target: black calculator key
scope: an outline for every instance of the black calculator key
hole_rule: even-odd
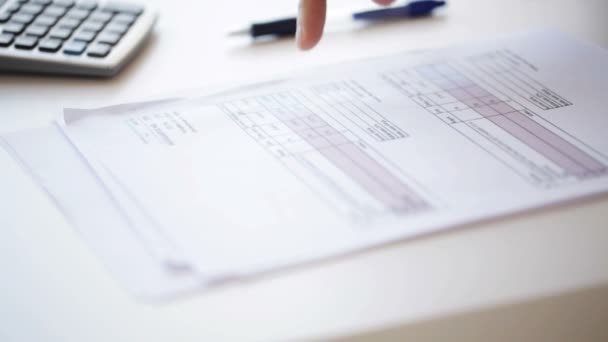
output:
[[[64,7],[52,5],[46,8],[43,13],[45,15],[56,17],[62,17],[67,11],[68,10]]]
[[[135,21],[137,17],[133,15],[129,14],[122,13],[117,15],[111,20],[114,22],[121,23],[127,25],[132,25]]]
[[[116,23],[112,21],[106,26],[105,31],[108,32],[117,33],[115,34],[123,35],[128,31],[129,27],[129,26],[124,24],[118,23]]]
[[[52,3],[52,0],[30,0],[30,2],[44,6],[46,6]]]
[[[45,26],[31,25],[25,30],[25,34],[27,35],[34,36],[39,38],[45,36],[49,30],[49,26]]]
[[[116,13],[126,13],[138,16],[144,11],[144,7],[140,5],[134,4],[115,2],[108,2],[104,7],[103,5],[102,10],[109,12]]]
[[[117,44],[121,38],[121,35],[115,33],[107,32],[103,31],[98,37],[97,42],[102,43],[113,45]]]
[[[89,11],[76,8],[74,8],[69,11],[68,12],[66,16],[69,18],[73,18],[76,19],[81,20],[85,19],[89,14],[90,13]]]
[[[43,11],[44,7],[40,5],[28,3],[21,7],[20,12],[34,15],[38,15],[39,14]]]
[[[88,43],[94,40],[95,36],[96,36],[96,32],[88,31],[78,31],[73,37],[74,40],[87,42]]]
[[[64,54],[71,55],[81,55],[85,50],[87,46],[87,43],[80,41],[70,41],[64,46],[63,50]]]
[[[8,21],[11,17],[11,13],[7,11],[3,11],[5,12],[0,12],[0,23],[4,23]]]
[[[81,21],[73,18],[63,18],[58,22],[57,27],[65,28],[73,30],[74,29],[80,25]]]
[[[31,36],[20,36],[15,39],[15,41],[14,46],[19,49],[32,49],[36,46],[38,39],[38,38]]]
[[[53,4],[58,6],[65,7],[69,7],[67,8],[74,6],[75,2],[74,0],[53,0]]]
[[[89,18],[89,20],[103,22],[104,24],[108,22],[112,18],[112,14],[107,12],[106,12],[97,11],[93,12]]]
[[[6,33],[2,33],[1,35],[0,33],[0,47],[6,47],[11,45],[14,39],[14,36],[11,34]]]
[[[64,40],[68,39],[71,35],[73,31],[73,30],[65,28],[56,27],[51,30],[51,31],[49,35],[51,38],[55,38],[59,39]]]
[[[13,23],[12,21],[7,24],[3,26],[2,32],[4,33],[19,34],[24,31],[25,25],[20,23],[14,22]]]
[[[57,22],[58,19],[56,17],[44,15],[41,15],[36,18],[33,24],[36,25],[45,26],[49,26],[49,27],[53,25]]]
[[[82,9],[90,11],[95,10],[93,9],[97,8],[97,3],[98,2],[85,0],[86,1],[81,1],[76,4],[76,8]]]
[[[35,16],[30,14],[24,13],[17,13],[13,15],[12,20],[26,25],[30,23],[34,20]]]
[[[82,24],[81,29],[85,31],[91,31],[97,33],[102,30],[103,26],[104,28],[104,23],[96,21],[86,21],[86,22]]]
[[[112,46],[107,44],[100,43],[96,43],[90,47],[87,51],[88,56],[101,58],[107,56],[111,50]]]
[[[49,38],[47,38],[40,41],[38,49],[41,51],[48,52],[55,52],[59,50],[60,49],[63,42],[61,39]]]

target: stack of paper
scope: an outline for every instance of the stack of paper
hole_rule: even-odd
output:
[[[146,297],[158,297],[358,249],[453,226],[608,191],[608,98],[608,52],[556,33],[536,33],[483,44],[417,54],[405,54],[314,70],[278,81],[197,96],[89,110],[66,109],[62,118],[50,126],[3,136],[4,145],[43,188],[105,262],[133,293]]]

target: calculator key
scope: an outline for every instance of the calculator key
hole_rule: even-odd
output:
[[[87,51],[88,56],[101,58],[107,56],[111,50],[112,46],[107,44],[100,43],[96,43],[90,47]]]
[[[85,19],[89,14],[90,13],[89,11],[76,8],[74,8],[67,12],[67,14],[66,17],[81,20]]]
[[[12,21],[7,24],[3,26],[2,31],[4,33],[19,34],[24,31],[25,25]]]
[[[82,24],[81,28],[82,30],[87,31],[91,31],[97,33],[102,30],[103,26],[104,28],[104,23],[96,21],[86,21]]]
[[[86,1],[81,1],[76,4],[76,8],[91,11],[97,8],[97,2],[93,1],[89,1],[85,0]]]
[[[109,2],[104,6],[102,8],[103,11],[115,13],[126,13],[138,16],[143,12],[144,8],[143,6],[135,4],[124,3],[118,2]]]
[[[30,0],[32,3],[44,6],[50,5],[52,2],[52,0]]]
[[[6,33],[2,33],[1,35],[0,33],[0,47],[6,47],[11,45],[14,39],[14,36],[11,34]]]
[[[37,44],[38,38],[31,36],[21,36],[16,38],[14,44],[15,48],[22,49],[33,49],[36,45]]]
[[[43,11],[44,7],[40,5],[28,3],[21,7],[20,12],[34,15],[38,15],[39,14]]]
[[[130,26],[120,23],[116,23],[112,21],[106,26],[105,31],[115,33],[120,35],[124,35],[128,30]]]
[[[21,7],[21,4],[17,2],[14,2],[5,9],[6,11],[10,13],[14,13],[18,11]]]
[[[73,30],[65,28],[56,27],[51,30],[49,37],[64,40],[68,39],[71,35],[73,31]]]
[[[80,41],[70,41],[64,46],[63,50],[64,54],[71,55],[81,55],[87,47],[87,43]]]
[[[97,11],[93,12],[89,18],[89,20],[103,22],[104,24],[108,22],[112,18],[112,14],[107,12],[106,12]]]
[[[3,11],[5,12],[0,12],[0,23],[4,23],[8,21],[11,17],[12,13],[11,13],[7,11]]]
[[[132,25],[135,21],[137,17],[133,15],[129,14],[122,13],[115,16],[112,21],[115,22],[127,25]]]
[[[64,7],[59,6],[51,5],[44,10],[43,14],[49,16],[58,17],[62,17],[67,11],[68,10]]]
[[[53,0],[53,4],[59,6],[68,8],[74,6],[75,2],[74,0]]]
[[[59,50],[60,49],[63,42],[61,39],[48,38],[41,40],[39,43],[38,49],[41,51],[48,52],[55,52]]]
[[[94,40],[95,36],[96,36],[96,32],[88,31],[78,31],[73,37],[74,40],[87,42],[88,43]]]
[[[45,36],[49,30],[49,26],[45,26],[31,25],[25,30],[25,34],[28,35],[40,38],[41,37]]]
[[[44,15],[40,15],[35,19],[33,23],[34,25],[47,26],[49,27],[54,25],[57,21],[58,20],[56,17]]]
[[[65,28],[73,30],[74,29],[80,25],[81,21],[73,18],[63,18],[58,22],[57,27]]]
[[[17,12],[19,13],[14,14],[12,18],[12,20],[19,23],[26,24],[26,25],[30,23],[34,20],[34,15],[23,13]]]
[[[97,42],[102,43],[113,45],[117,44],[121,38],[121,35],[115,33],[107,32],[103,31],[98,37]]]

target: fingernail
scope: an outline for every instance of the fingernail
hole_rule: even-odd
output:
[[[303,25],[302,27],[303,18],[302,1],[300,1],[300,5],[298,11],[298,15],[296,33],[296,38],[295,36],[297,46],[301,49],[302,49],[302,45],[304,40],[305,33],[303,31]]]
[[[301,29],[299,25],[298,26],[296,31],[296,35],[295,37],[298,48],[302,49],[302,43],[303,41]]]

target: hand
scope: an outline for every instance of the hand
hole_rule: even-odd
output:
[[[307,50],[312,48],[320,41],[323,31],[326,15],[326,0],[300,0],[296,39],[298,47],[303,50]],[[373,1],[381,5],[390,5],[394,0],[375,0]]]

